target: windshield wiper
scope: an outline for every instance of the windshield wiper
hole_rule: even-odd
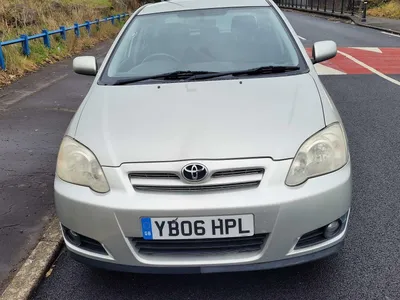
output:
[[[193,71],[187,70],[189,71],[177,71],[160,74],[155,74],[157,75],[139,77],[127,78],[120,79],[115,81],[112,85],[122,85],[134,83],[141,81],[157,79],[168,80],[175,80],[186,79],[199,75],[210,75],[219,74],[218,72],[202,71]]]
[[[260,67],[243,70],[224,72],[198,71],[175,71],[166,73],[140,77],[126,78],[120,79],[115,81],[112,85],[122,85],[134,83],[147,80],[154,80],[158,79],[167,80],[183,80],[192,81],[204,79],[213,78],[231,75],[233,76],[248,75],[257,75],[262,74],[281,73],[291,71],[299,70],[301,68],[297,66],[264,66]]]
[[[283,73],[285,72],[298,70],[301,68],[297,66],[261,66],[263,67],[259,67],[245,70],[241,71],[234,72],[232,75],[255,75],[262,74],[279,73]]]
[[[296,66],[264,66],[260,67],[243,70],[226,72],[222,72],[213,74],[196,75],[192,77],[188,78],[188,80],[193,80],[204,79],[220,77],[230,75],[234,76],[247,75],[253,75],[277,73],[282,73],[291,71],[295,71],[300,69],[300,67]]]

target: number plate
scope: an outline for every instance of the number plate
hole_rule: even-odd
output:
[[[192,217],[158,218],[142,217],[141,220],[143,238],[147,240],[176,239],[198,239],[221,238],[248,236],[254,235],[254,217],[251,213],[246,215],[217,216],[199,217]]]

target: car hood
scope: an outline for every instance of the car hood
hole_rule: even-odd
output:
[[[89,94],[75,133],[75,138],[93,151],[102,166],[119,166],[121,163],[205,159],[224,159],[256,157],[270,157],[274,159],[284,159],[293,158],[301,144],[310,136],[325,126],[319,92],[310,74],[265,78],[257,78],[242,80],[226,80],[174,83],[157,85],[149,84],[118,86],[93,86]]]

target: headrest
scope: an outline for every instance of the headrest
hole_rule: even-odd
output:
[[[231,25],[231,30],[232,32],[239,31],[243,31],[247,32],[252,30],[256,30],[258,28],[257,21],[255,17],[256,16],[247,15],[243,15],[241,16],[237,16],[233,17]]]
[[[183,24],[179,23],[171,23],[169,24],[165,24],[159,31],[159,35],[161,35],[171,37],[175,37],[185,35],[189,35],[190,33],[189,29]]]
[[[200,27],[200,32],[206,34],[218,34],[219,32],[219,31],[218,27],[214,26],[203,26],[205,27]]]

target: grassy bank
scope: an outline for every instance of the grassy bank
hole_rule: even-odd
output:
[[[68,26],[72,26],[74,22],[83,23],[87,20],[93,20],[107,16],[116,14],[129,7],[117,6],[109,0],[0,0],[0,40],[6,40],[18,38],[22,34],[26,34],[30,35],[39,33],[44,29],[53,30],[58,28],[63,25]],[[100,24],[100,31],[96,31],[96,26],[92,26],[90,37],[86,32],[85,28],[81,28],[81,38],[76,38],[73,31],[68,31],[67,36],[67,40],[63,41],[59,35],[55,35],[51,36],[51,48],[49,49],[44,46],[42,39],[30,40],[31,55],[28,57],[23,56],[21,44],[2,47],[6,62],[6,70],[0,70],[0,87],[6,85],[27,73],[36,70],[45,64],[54,62],[77,53],[92,46],[100,41],[114,37],[118,32],[123,24],[116,21],[114,26],[109,22]]]
[[[381,17],[397,19],[400,19],[400,0],[382,1],[377,2],[376,0],[371,3],[374,6],[368,10],[368,15],[370,16]]]

